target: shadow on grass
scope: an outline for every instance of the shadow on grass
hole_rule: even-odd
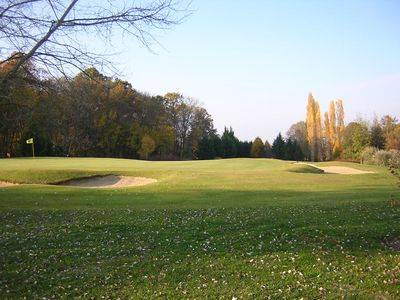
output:
[[[273,270],[278,274],[294,267],[314,280],[319,273],[324,282],[335,281],[334,274],[317,260],[321,257],[336,264],[344,277],[347,273],[356,278],[354,271],[374,263],[376,268],[396,263],[394,252],[382,243],[383,239],[397,238],[400,234],[400,207],[391,207],[388,202],[390,193],[400,195],[395,188],[354,188],[337,191],[260,190],[256,191],[236,190],[205,190],[157,191],[149,189],[96,191],[92,190],[44,187],[21,187],[0,190],[0,242],[0,290],[7,288],[13,296],[78,296],[89,290],[91,295],[124,295],[121,287],[133,286],[137,294],[140,290],[143,296],[148,296],[163,283],[173,296],[179,283],[185,281],[198,285],[198,279],[212,277],[222,281],[225,275],[238,285],[251,286],[255,279],[244,277],[235,282],[237,274],[253,272],[257,276],[266,280],[275,280],[269,271]],[[271,262],[262,268],[249,262],[251,260]],[[349,265],[357,257],[359,265]],[[283,284],[277,281],[276,286]]]
[[[340,206],[325,206],[321,205],[188,209],[175,210],[163,209],[147,209],[135,210],[129,209],[63,210],[6,210],[1,212],[1,240],[0,285],[13,291],[14,295],[60,296],[67,290],[69,295],[80,295],[86,291],[109,285],[124,286],[134,282],[136,286],[148,286],[150,280],[154,288],[159,280],[174,288],[183,280],[197,272],[197,276],[208,276],[219,269],[226,273],[258,269],[248,264],[250,259],[258,261],[262,258],[274,262],[269,267],[275,266],[280,273],[291,265],[311,276],[316,270],[324,274],[326,267],[318,264],[318,257],[338,262],[356,258],[367,262],[377,253],[391,252],[381,243],[384,237],[397,236],[400,232],[400,225],[397,221],[400,210],[394,210],[383,203],[366,203],[358,202]],[[167,273],[172,276],[160,278],[160,273]],[[314,264],[314,271],[307,269]],[[297,259],[296,263],[292,262],[293,256]],[[69,290],[67,286],[78,287]],[[222,276],[217,272],[212,276]],[[219,266],[213,269],[210,265]]]
[[[348,205],[354,202],[363,203],[380,203],[392,197],[400,197],[400,191],[395,187],[384,187],[363,188],[365,187],[334,190],[307,191],[292,189],[252,190],[188,189],[171,191],[167,190],[142,189],[138,188],[132,189],[107,189],[103,190],[39,186],[21,186],[0,189],[0,209],[54,209],[58,210],[69,209],[115,209],[120,208],[143,209],[173,209],[235,207],[260,207],[283,206],[305,206],[309,205],[326,206]]]

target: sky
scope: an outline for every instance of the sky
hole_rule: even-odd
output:
[[[310,91],[319,102],[323,111],[327,111],[330,100],[343,98],[347,123],[359,117],[371,119],[376,115],[392,114],[400,118],[400,0],[330,1],[293,0],[269,1],[194,0],[191,6],[193,13],[179,25],[168,31],[155,32],[155,36],[160,45],[154,44],[151,52],[133,39],[124,38],[118,46],[122,51],[115,59],[116,67],[121,70],[121,77],[131,82],[136,89],[155,95],[175,91],[197,99],[210,113],[219,132],[226,126],[232,126],[239,139],[252,140],[257,136],[270,141],[280,132],[284,135],[291,124],[305,119],[307,96]]]

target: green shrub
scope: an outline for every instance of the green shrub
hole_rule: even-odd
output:
[[[366,147],[361,153],[361,163],[366,164],[375,164],[375,155],[377,151],[380,151],[377,148],[373,147]]]
[[[398,156],[400,155],[398,150],[388,150],[390,151],[384,150],[380,150],[375,153],[375,164],[383,166],[389,166],[391,161],[393,161],[395,164],[397,159],[399,159]]]
[[[398,150],[391,150],[392,155],[390,159],[389,160],[389,165],[394,168],[399,169],[400,169],[400,151]]]

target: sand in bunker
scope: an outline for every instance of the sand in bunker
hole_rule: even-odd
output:
[[[107,175],[105,176],[97,176],[85,178],[70,180],[57,184],[63,186],[71,186],[91,188],[117,188],[126,187],[141,186],[153,183],[158,181],[156,179],[141,177],[115,176],[117,175]]]
[[[325,167],[318,167],[323,170],[324,170],[325,173],[342,174],[348,175],[355,174],[366,174],[373,173],[375,172],[355,169],[350,167],[334,166],[329,166]]]
[[[0,187],[5,187],[17,185],[17,184],[9,182],[1,181],[0,182]]]
[[[324,173],[337,174],[351,175],[354,174],[366,174],[375,173],[375,172],[356,169],[350,167],[338,166],[319,166],[309,163],[305,163],[299,162],[296,164],[302,164],[311,166],[324,171]]]

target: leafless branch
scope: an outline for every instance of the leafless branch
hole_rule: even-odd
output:
[[[78,0],[0,0],[0,60],[0,66],[12,60],[13,53],[19,53],[19,60],[11,70],[0,79],[2,84],[13,77],[28,60],[34,61],[47,74],[68,74],[71,69],[83,70],[90,66],[102,66],[114,71],[116,70],[108,59],[110,53],[99,53],[94,49],[89,51],[85,46],[88,36],[98,35],[105,42],[111,40],[115,34],[126,34],[137,39],[144,45],[149,48],[155,40],[151,32],[155,30],[165,30],[181,22],[189,13],[188,6],[184,6],[183,0],[158,0],[144,1],[124,0],[116,1],[102,0],[97,2]]]

